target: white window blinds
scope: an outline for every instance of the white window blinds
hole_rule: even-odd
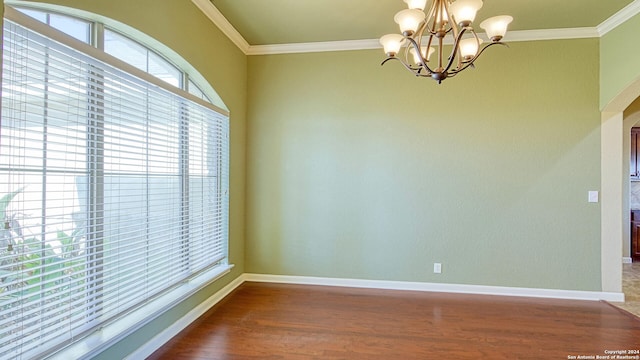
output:
[[[228,231],[228,116],[183,92],[168,90],[88,55],[5,19],[4,28],[2,94],[2,116],[0,124],[0,297],[0,358],[30,358],[49,353],[140,306],[205,269],[226,264]]]

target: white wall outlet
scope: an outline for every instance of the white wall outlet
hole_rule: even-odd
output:
[[[433,269],[434,273],[440,274],[442,271],[442,264],[440,263],[434,263],[434,267]]]
[[[599,192],[597,191],[589,191],[588,194],[588,201],[591,203],[598,203],[599,201]]]

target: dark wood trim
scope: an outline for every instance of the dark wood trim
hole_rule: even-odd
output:
[[[640,210],[631,210],[631,234],[630,239],[631,245],[630,249],[632,261],[635,262],[640,262]]]

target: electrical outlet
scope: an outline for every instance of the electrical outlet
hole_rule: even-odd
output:
[[[434,263],[434,267],[433,269],[434,273],[439,274],[442,272],[442,264],[440,263]]]

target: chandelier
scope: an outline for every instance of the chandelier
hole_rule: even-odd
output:
[[[488,47],[498,44],[507,45],[501,42],[506,32],[508,24],[514,19],[510,16],[496,16],[485,20],[480,25],[485,31],[491,42],[481,47],[483,40],[479,38],[472,26],[476,13],[483,5],[482,0],[433,0],[428,12],[424,11],[428,0],[403,0],[408,4],[408,8],[397,13],[394,19],[399,26],[402,34],[391,34],[385,35],[379,40],[387,56],[382,65],[391,60],[397,60],[416,76],[421,77],[430,77],[440,83],[447,78],[452,77],[469,67],[473,67],[474,62]],[[446,36],[451,36],[453,45],[446,55],[444,46]],[[404,46],[404,56],[398,56]],[[430,58],[436,52],[436,60]]]

